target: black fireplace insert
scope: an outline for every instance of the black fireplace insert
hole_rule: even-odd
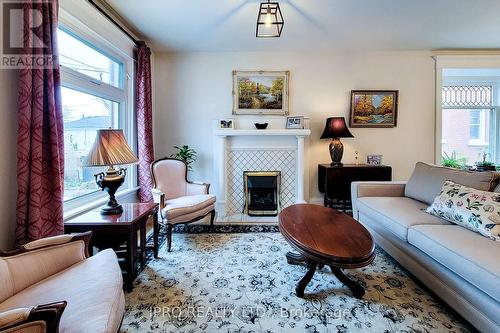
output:
[[[244,171],[244,198],[245,202],[244,207],[244,213],[250,216],[277,216],[280,209],[280,189],[281,173],[278,171]]]

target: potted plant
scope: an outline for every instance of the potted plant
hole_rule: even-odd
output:
[[[467,159],[464,157],[458,158],[456,152],[452,152],[450,156],[445,152],[444,151],[442,158],[442,165],[446,167],[458,169],[463,169],[467,163]]]
[[[197,157],[197,153],[194,149],[190,148],[189,147],[188,145],[184,145],[180,147],[178,146],[174,146],[174,147],[177,151],[176,153],[169,156],[183,161],[186,163],[188,170],[192,170],[192,168],[191,164],[195,161]]]
[[[486,162],[487,154],[488,153],[484,153],[483,155],[483,159],[482,161],[476,162],[476,170],[481,172],[482,171],[496,171],[496,166],[493,162],[487,161]]]

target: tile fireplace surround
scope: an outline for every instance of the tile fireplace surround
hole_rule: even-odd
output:
[[[280,196],[282,209],[292,204],[305,202],[305,195],[308,191],[306,180],[308,176],[308,171],[305,167],[306,146],[311,129],[294,129],[274,128],[263,130],[245,128],[243,129],[217,129],[213,132],[215,136],[214,149],[214,169],[216,173],[217,183],[215,190],[217,197],[217,222],[266,222],[273,223],[277,222],[277,217],[253,217],[243,214],[244,197],[243,171],[281,171],[281,191]]]

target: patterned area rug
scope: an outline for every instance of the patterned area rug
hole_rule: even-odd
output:
[[[173,252],[167,253],[164,245],[160,251],[160,258],[151,260],[136,281],[133,291],[126,295],[126,313],[122,326],[122,332],[346,332],[473,332],[472,328],[414,282],[406,271],[384,252],[378,248],[375,261],[363,269],[347,270],[348,275],[361,281],[367,289],[363,301],[353,298],[349,290],[341,284],[327,268],[317,272],[306,289],[305,299],[297,298],[294,290],[297,281],[305,274],[305,267],[288,265],[284,254],[292,249],[274,226],[256,227],[218,227],[206,234],[204,227],[191,226],[179,229],[173,236]]]

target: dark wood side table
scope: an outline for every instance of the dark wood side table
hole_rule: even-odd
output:
[[[146,240],[146,222],[151,215],[155,222],[157,218],[158,203],[126,203],[121,205],[123,206],[123,213],[115,215],[100,215],[100,207],[64,222],[65,233],[71,233],[89,231],[93,232],[90,245],[100,250],[111,248],[116,252],[123,271],[125,286],[128,292],[132,290],[133,282],[142,269],[144,269],[147,249]],[[158,228],[156,222],[154,224],[154,239],[153,250],[155,255],[157,255],[158,247]],[[140,245],[138,248],[138,231],[140,234]]]
[[[333,200],[342,201],[345,209],[345,202],[351,200],[351,183],[355,181],[388,181],[392,180],[392,167],[383,165],[349,164],[345,164],[342,166],[332,166],[329,164],[318,164],[318,183],[319,191],[324,194],[324,206],[328,206],[333,207]]]

